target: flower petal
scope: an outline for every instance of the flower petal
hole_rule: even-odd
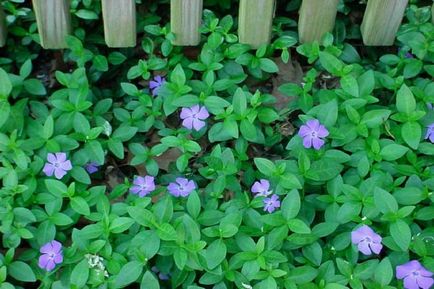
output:
[[[182,119],[191,118],[193,114],[190,108],[182,108],[180,115],[181,120]]]
[[[54,173],[55,168],[52,164],[48,163],[46,163],[43,169],[43,173],[44,172],[46,176],[52,176]]]
[[[369,245],[373,253],[374,252],[375,254],[379,254],[381,251],[383,247],[381,243],[370,243]]]
[[[318,131],[317,129],[317,133],[318,137],[319,137],[323,138],[328,136],[329,135],[329,131],[322,125],[320,125]]]
[[[199,131],[207,124],[203,121],[198,119],[194,119],[193,122],[193,126],[196,131]]]
[[[404,288],[409,289],[419,289],[419,287],[415,278],[411,275],[410,275],[405,278],[404,279]]]
[[[55,177],[60,180],[61,179],[68,173],[64,172],[66,171],[60,168],[55,168],[54,173]]]
[[[303,140],[303,146],[306,148],[311,148],[312,146],[312,137],[309,135],[308,135],[304,137]]]
[[[55,240],[51,241],[51,244],[53,252],[58,253],[60,253],[62,249],[62,244],[59,242]]]
[[[310,129],[314,131],[318,131],[320,124],[320,122],[316,119],[311,119],[313,120],[308,120],[306,123],[306,124]]]
[[[67,160],[61,163],[60,164],[60,168],[61,168],[66,171],[68,171],[72,169],[72,165],[70,160]]]
[[[208,118],[209,117],[209,113],[205,106],[201,107],[199,112],[197,113],[196,117],[199,119],[204,120]]]
[[[360,241],[362,242],[359,242],[357,246],[360,252],[365,255],[371,255],[372,253],[370,248],[368,242],[364,241]]]
[[[52,153],[48,153],[47,156],[47,161],[51,163],[53,163],[57,162],[57,160],[56,156]]]
[[[63,262],[63,255],[61,254],[57,254],[56,256],[55,254],[54,261],[55,264],[59,264]]]
[[[300,129],[298,133],[299,136],[304,137],[311,134],[312,133],[312,129],[310,128],[306,125],[302,125],[300,128]]]
[[[56,153],[55,153],[57,161],[57,162],[62,163],[60,162],[65,162],[67,158],[66,153],[60,152]]]
[[[45,269],[50,259],[48,254],[44,254],[40,256],[38,262],[38,266],[43,269]]]
[[[193,124],[194,118],[190,117],[189,117],[185,119],[184,119],[182,123],[183,126],[188,129],[192,130],[193,128]]]
[[[325,144],[324,140],[323,140],[319,138],[312,138],[312,143],[315,150],[318,150]]]
[[[430,289],[434,282],[433,278],[426,277],[420,276],[417,277],[417,282],[418,286],[424,289]]]

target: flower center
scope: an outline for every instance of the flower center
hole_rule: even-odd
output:
[[[55,168],[59,168],[60,167],[60,163],[58,162],[56,162],[53,164]]]
[[[372,241],[370,237],[365,237],[364,241],[368,243],[371,243]]]
[[[414,276],[419,276],[419,271],[413,271],[412,274]]]
[[[312,138],[317,138],[317,132],[316,131],[312,131],[311,134]]]
[[[55,254],[52,252],[48,254],[50,259],[54,259],[55,258]]]
[[[184,191],[184,187],[181,185],[179,185],[179,189],[180,191]]]

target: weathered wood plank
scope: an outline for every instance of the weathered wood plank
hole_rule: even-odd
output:
[[[407,6],[408,0],[368,0],[368,2],[362,24],[361,29],[364,44],[372,46],[388,46],[393,45],[396,34],[403,18],[406,6]]]
[[[104,27],[104,32],[106,44],[110,47],[134,47],[136,44],[136,9],[134,0],[102,0],[102,7]]]
[[[3,47],[6,43],[7,29],[6,25],[6,21],[5,14],[1,6],[0,8],[0,47]]]
[[[65,37],[71,32],[70,13],[70,4],[69,0],[33,0],[33,5],[35,13],[42,47],[46,49],[56,49],[67,48],[67,45]]]
[[[334,27],[337,11],[337,6],[340,0],[303,0],[299,13],[298,29],[300,42],[303,43],[316,41],[320,41],[324,34],[328,32],[332,32]]]
[[[175,34],[175,39],[172,43],[173,45],[184,46],[194,46],[200,44],[200,28],[202,19],[203,7],[203,0],[171,0],[171,32]]]
[[[239,10],[239,25],[238,34],[240,43],[248,44],[255,49],[264,44],[269,43],[271,36],[273,18],[275,6],[275,0],[241,0]]]

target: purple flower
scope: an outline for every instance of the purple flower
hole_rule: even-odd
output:
[[[133,182],[133,186],[129,189],[132,194],[137,194],[141,197],[144,197],[156,189],[155,188],[154,177],[150,176],[141,177],[139,176],[135,178]]]
[[[364,225],[353,231],[352,231],[351,235],[352,243],[358,247],[359,251],[366,255],[371,255],[372,253],[379,254],[382,248],[383,247],[381,243],[382,239],[380,235],[376,234],[368,225]]]
[[[415,260],[409,262],[402,265],[396,267],[396,277],[399,279],[404,279],[404,288],[409,289],[420,289],[418,288],[429,289],[434,284],[433,273],[424,268],[420,262]]]
[[[70,161],[68,160],[67,159],[66,153],[61,152],[53,154],[54,153],[48,153],[47,158],[47,162],[43,168],[43,172],[48,176],[52,176],[54,175],[57,179],[61,179],[66,175],[68,171],[72,169],[72,165]]]
[[[54,269],[56,265],[62,263],[63,261],[62,247],[61,243],[55,240],[52,241],[44,245],[40,248],[40,252],[43,254],[39,257],[39,261],[38,263],[39,267],[46,270],[46,271],[50,271]]]
[[[256,194],[255,197],[259,197],[261,196],[266,197],[273,193],[272,192],[272,190],[270,190],[270,185],[269,181],[265,179],[261,179],[258,183],[258,181],[255,182],[251,188],[251,192],[255,194]]]
[[[158,278],[161,280],[166,281],[164,280],[169,280],[169,274],[167,274],[161,273],[159,269],[155,266],[154,265],[151,269],[154,273],[158,274]]]
[[[431,103],[427,103],[426,105],[429,110],[433,110],[433,104]]]
[[[96,163],[94,162],[90,162],[85,165],[85,170],[90,174],[96,173],[99,169],[100,166]]]
[[[409,53],[411,52],[406,52],[404,56],[406,58],[410,59],[414,58],[413,54]]]
[[[425,136],[425,139],[428,139],[432,142],[430,143],[434,143],[434,123],[430,125],[427,128],[427,132]]]
[[[270,197],[272,198],[265,198],[264,201],[264,211],[266,211],[270,213],[274,212],[277,209],[275,208],[279,208],[281,204],[280,205],[279,197],[275,194],[274,194]]]
[[[192,191],[196,189],[196,186],[194,182],[185,178],[176,178],[176,182],[169,183],[168,187],[169,193],[176,197],[187,197]]]
[[[197,131],[201,130],[205,125],[204,119],[205,120],[209,117],[209,113],[205,107],[200,107],[199,105],[195,105],[189,108],[182,108],[181,115],[180,113],[180,118],[183,119],[182,125],[188,129],[192,130],[193,129]]]
[[[159,89],[165,82],[165,78],[160,76],[161,75],[158,75],[154,77],[154,79],[149,82],[149,87],[152,92],[152,95],[155,96],[158,94]]]
[[[313,144],[314,149],[318,150],[323,146],[325,142],[322,138],[326,138],[329,134],[328,130],[322,125],[321,125],[319,121],[315,119],[311,120],[307,120],[306,125],[302,125],[300,128],[298,135],[303,138],[303,146],[306,148],[311,148]]]

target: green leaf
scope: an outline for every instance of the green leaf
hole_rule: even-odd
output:
[[[140,289],[160,289],[159,283],[158,281],[155,277],[152,272],[148,271],[146,271],[145,274],[144,274],[141,282]]]
[[[77,17],[88,20],[93,20],[98,19],[98,15],[93,11],[89,10],[81,9],[76,12],[75,13]]]
[[[264,58],[263,58],[259,60],[259,64],[261,69],[262,70],[269,73],[275,73],[279,71],[279,69],[277,65],[270,59]]]
[[[387,161],[391,161],[396,160],[402,157],[408,150],[408,148],[404,146],[397,144],[389,144],[391,145],[387,145],[381,149],[380,154],[383,159]]]
[[[393,269],[388,257],[385,257],[377,266],[375,271],[374,276],[375,281],[384,287],[390,283],[392,281],[393,277]]]
[[[78,196],[71,198],[71,206],[73,210],[82,215],[84,215],[86,216],[90,214],[90,209],[88,204],[86,201],[86,200],[79,196]]]
[[[282,203],[281,210],[283,217],[287,220],[289,220],[295,218],[298,214],[300,210],[301,206],[301,202],[300,198],[299,193],[296,189],[290,191],[284,199]]]
[[[342,77],[340,81],[342,89],[347,93],[352,96],[355,97],[359,97],[359,86],[357,80],[351,75],[344,75],[346,76]]]
[[[8,75],[4,69],[0,68],[0,100],[6,100],[11,92],[12,90],[12,84]]]
[[[178,85],[179,86],[184,85],[186,81],[186,77],[183,69],[181,65],[179,63],[174,69],[171,74],[170,77],[171,82],[172,82]]]
[[[0,101],[0,128],[4,125],[9,118],[10,112],[10,105],[7,101],[1,100]]]
[[[39,79],[28,79],[24,81],[23,84],[24,87],[27,92],[33,95],[46,95],[46,90],[44,86]]]
[[[310,282],[318,275],[318,270],[310,266],[300,266],[302,267],[297,267],[293,269],[290,271],[290,275],[288,276],[288,280],[297,284],[304,284]]]
[[[83,288],[87,282],[89,275],[89,267],[88,260],[85,258],[75,266],[71,273],[70,280],[71,284],[75,285],[79,288]]]
[[[215,268],[225,259],[227,250],[225,245],[222,240],[219,239],[214,241],[210,244],[206,250],[206,259],[208,267],[211,270]]]
[[[302,220],[298,219],[290,219],[287,224],[290,230],[295,233],[303,234],[307,234],[311,233],[311,231],[310,229]]]
[[[235,93],[233,97],[233,106],[235,114],[240,115],[244,115],[247,109],[247,100],[245,92],[240,88],[238,88]]]
[[[404,123],[401,129],[401,133],[404,140],[411,148],[416,149],[418,148],[422,135],[422,129],[418,122],[407,122],[405,123]]]
[[[134,222],[134,220],[128,217],[117,217],[119,218],[115,218],[111,223],[109,228],[111,232],[117,234],[117,233],[121,233],[129,229]]]
[[[411,240],[412,235],[411,232],[410,228],[407,223],[401,220],[397,220],[397,221],[391,224],[390,227],[390,233],[392,237],[396,244],[400,247],[402,251],[406,252],[408,250]]]
[[[362,118],[361,123],[365,124],[369,128],[374,128],[379,126],[386,121],[389,117],[391,113],[391,111],[390,110],[382,109],[378,109],[376,110],[371,110],[365,113]]]
[[[107,59],[105,56],[101,55],[97,55],[93,60],[93,65],[97,70],[105,72],[106,71],[108,71],[108,64]]]
[[[91,159],[95,161],[99,164],[101,165],[104,164],[104,151],[99,141],[93,140],[87,143],[86,143],[85,147],[88,152]]]
[[[187,209],[188,213],[192,216],[193,219],[195,219],[199,216],[201,208],[201,202],[196,190],[189,195],[187,202]]]
[[[51,179],[47,179],[46,181],[45,179],[45,184],[49,192],[56,196],[57,197],[61,197],[61,196],[66,194],[67,192],[67,187],[63,182],[56,180]]]
[[[254,162],[259,171],[263,174],[267,176],[269,176],[273,175],[276,170],[276,167],[273,162],[267,159],[263,158],[256,158],[255,157]]]
[[[29,265],[21,261],[14,261],[7,267],[9,275],[13,277],[15,279],[19,281],[26,282],[34,282],[36,281],[36,277],[33,271]]]
[[[416,102],[412,92],[411,91],[404,83],[401,88],[398,90],[396,100],[396,106],[398,111],[406,114],[410,114],[411,112],[415,111],[416,107]]]
[[[319,52],[319,59],[322,66],[330,73],[336,76],[340,75],[344,65],[340,59],[329,53],[324,51],[320,51],[322,52]]]
[[[143,266],[144,265],[137,261],[130,261],[130,262],[123,266],[120,271],[116,277],[115,282],[115,286],[116,288],[123,287],[132,283],[137,280],[142,272]]]
[[[398,210],[398,204],[396,200],[391,194],[386,191],[382,189],[377,187],[374,192],[374,198],[375,206],[384,214],[391,212],[397,212]]]

